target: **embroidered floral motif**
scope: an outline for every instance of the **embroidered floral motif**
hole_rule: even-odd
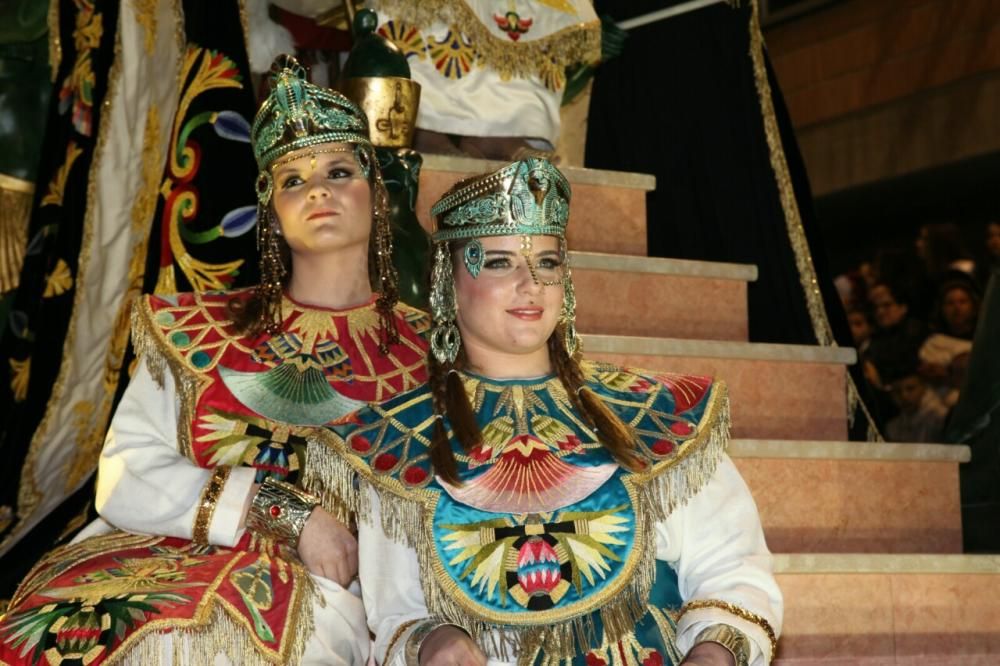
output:
[[[44,299],[60,295],[64,293],[73,286],[73,277],[68,265],[63,259],[59,259],[54,269],[46,276],[46,284],[43,295]]]
[[[397,46],[408,59],[415,56],[419,60],[425,60],[426,56],[427,45],[419,29],[413,25],[398,21],[388,21],[379,27],[378,33]]]
[[[429,50],[431,58],[438,72],[447,78],[457,80],[470,72],[476,63],[476,53],[470,41],[453,26],[441,41],[432,40]]]
[[[77,132],[88,137],[92,135],[92,121],[93,91],[96,84],[96,79],[93,69],[93,56],[92,51],[98,48],[103,34],[102,14],[95,11],[95,3],[89,0],[74,0],[77,10],[75,25],[73,36],[77,57],[72,70],[65,80],[58,94],[60,113],[65,113],[72,106],[72,123]]]
[[[83,153],[83,149],[79,148],[74,141],[68,141],[65,160],[55,173],[46,193],[41,200],[40,206],[51,205],[61,206],[63,201],[64,193],[67,181],[70,173],[75,162]]]

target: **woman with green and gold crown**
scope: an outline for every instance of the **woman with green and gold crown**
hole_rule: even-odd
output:
[[[360,579],[378,663],[399,666],[500,663],[662,666],[666,664],[767,664],[773,657],[783,608],[755,505],[743,480],[725,453],[728,437],[728,405],[725,385],[706,377],[636,371],[580,360],[574,325],[575,300],[564,235],[569,216],[570,186],[561,173],[546,160],[528,159],[459,183],[432,208],[437,223],[431,297],[433,323],[430,383],[361,411],[310,441],[306,484],[326,497],[352,499],[359,516]]]
[[[357,570],[356,543],[343,505],[323,504],[300,488],[307,438],[316,427],[345,420],[366,402],[384,400],[427,380],[423,332],[430,326],[425,314],[397,303],[386,195],[362,111],[339,93],[309,84],[297,61],[284,55],[276,60],[270,76],[271,89],[251,127],[251,142],[260,170],[257,186],[261,284],[247,291],[147,296],[134,311],[133,338],[141,360],[115,415],[100,460],[96,507],[101,517],[72,544],[48,555],[22,583],[0,625],[0,661],[7,663],[108,663],[364,664],[369,640],[360,596],[349,585]]]

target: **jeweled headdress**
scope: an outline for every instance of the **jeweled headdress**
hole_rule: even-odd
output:
[[[568,221],[571,190],[569,183],[560,171],[547,160],[540,158],[526,158],[493,172],[468,181],[459,189],[446,195],[431,208],[437,227],[433,236],[434,242],[500,235],[552,235],[563,239]]]
[[[435,244],[430,301],[434,324],[431,337],[431,350],[439,363],[454,363],[462,342],[455,322],[457,311],[450,241],[466,241],[463,257],[465,267],[474,278],[478,276],[483,260],[483,249],[477,238],[491,236],[532,235],[551,235],[559,238],[565,266],[561,282],[564,289],[563,307],[560,319],[564,334],[564,343],[570,356],[577,352],[579,345],[575,329],[575,296],[565,243],[565,233],[569,218],[570,186],[564,175],[546,159],[526,158],[495,171],[466,181],[435,203],[431,210],[437,228],[432,238]]]
[[[306,79],[306,71],[294,57],[282,53],[275,59],[269,74],[270,92],[255,117],[250,134],[251,144],[259,169],[257,185],[258,207],[258,248],[260,252],[261,280],[258,291],[264,303],[261,315],[261,327],[273,333],[281,325],[280,307],[286,271],[282,261],[279,239],[279,226],[270,209],[274,181],[271,171],[277,160],[296,151],[307,153],[311,147],[327,143],[347,144],[352,147],[359,166],[372,188],[373,235],[369,247],[369,276],[373,289],[379,293],[377,308],[382,319],[383,349],[398,339],[393,312],[398,296],[396,271],[392,263],[392,244],[387,195],[373,147],[369,139],[368,122],[364,112],[353,102],[337,91],[312,84]],[[314,152],[325,152],[317,147]]]
[[[366,169],[371,160],[368,122],[365,114],[356,104],[337,91],[312,84],[307,81],[305,70],[294,57],[282,54],[275,59],[269,74],[271,90],[255,117],[251,130],[251,144],[260,172],[258,183],[258,197],[265,206],[270,199],[272,185],[268,168],[273,162],[286,154],[320,144],[333,142],[354,144],[370,154],[363,156],[358,153],[359,163]]]

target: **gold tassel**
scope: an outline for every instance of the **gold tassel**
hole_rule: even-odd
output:
[[[35,185],[30,182],[0,174],[0,294],[6,293],[18,287],[20,272],[27,246],[27,233]]]

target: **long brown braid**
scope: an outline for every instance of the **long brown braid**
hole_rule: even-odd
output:
[[[429,455],[435,474],[451,485],[461,485],[457,469],[457,464],[444,423],[445,416],[464,452],[470,451],[482,441],[482,432],[458,371],[468,365],[462,348],[454,365],[439,363],[433,355],[429,355],[429,385],[431,389],[435,421]],[[549,354],[554,372],[559,378],[575,410],[598,435],[600,442],[621,466],[632,471],[641,471],[642,464],[635,454],[634,434],[586,384],[585,376],[577,360],[569,356],[563,344],[562,324],[548,339]]]

